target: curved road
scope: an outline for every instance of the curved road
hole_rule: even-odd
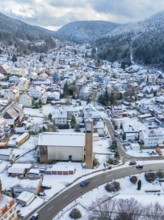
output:
[[[163,163],[160,163],[156,164],[150,164],[144,165],[143,169],[141,170],[136,169],[136,167],[134,166],[124,168],[109,170],[111,171],[104,171],[104,173],[95,176],[91,178],[89,178],[90,182],[89,185],[83,188],[78,184],[75,185],[69,188],[68,189],[52,199],[52,200],[43,205],[39,211],[38,210],[39,216],[39,220],[51,220],[64,208],[76,199],[87,192],[92,190],[97,187],[108,182],[112,181],[112,180],[121,178],[132,175],[151,170],[159,170],[164,168],[164,164]],[[25,220],[29,219],[30,216],[26,216]]]

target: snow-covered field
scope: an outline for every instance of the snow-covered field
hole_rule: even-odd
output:
[[[59,219],[72,220],[69,216],[69,214],[73,208],[78,208],[80,211],[82,215],[81,220],[87,220],[90,213],[90,207],[96,204],[99,204],[104,201],[108,198],[114,196],[114,199],[118,200],[119,199],[128,199],[133,198],[135,199],[144,206],[149,204],[158,202],[161,206],[164,206],[164,183],[159,184],[159,181],[155,181],[152,183],[147,182],[145,179],[144,174],[140,174],[138,175],[137,176],[138,180],[142,180],[142,184],[141,191],[137,190],[137,185],[130,182],[128,177],[116,180],[120,182],[121,190],[118,191],[118,193],[110,193],[106,191],[104,187],[106,185],[103,185],[87,193],[72,203],[59,213],[54,219],[54,220]],[[161,190],[160,193],[146,193],[145,190]]]

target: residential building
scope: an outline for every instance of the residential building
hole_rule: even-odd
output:
[[[164,146],[164,132],[163,128],[157,128],[159,129],[155,129],[145,130],[141,131],[140,136],[140,141],[144,142],[143,143],[143,146],[146,147],[151,147]]]
[[[56,125],[62,125],[67,124],[67,111],[62,109],[58,109],[60,110],[55,110],[53,114],[52,118],[54,121]]]
[[[13,198],[10,197],[2,194],[0,192],[0,219],[3,220],[17,220],[16,204],[16,203]]]
[[[25,107],[32,107],[33,98],[26,92],[25,92],[21,94],[19,100],[19,104],[23,105]]]

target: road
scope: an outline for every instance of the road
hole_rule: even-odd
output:
[[[55,197],[49,202],[42,207],[38,212],[40,217],[38,218],[41,220],[51,220],[62,210],[69,204],[87,192],[92,190],[97,187],[108,182],[113,181],[111,180],[122,178],[143,172],[153,170],[160,170],[164,168],[164,164],[163,163],[160,163],[156,164],[145,164],[142,170],[135,169],[137,168],[134,166],[129,167],[106,171],[104,171],[104,173],[97,175],[91,178],[89,178],[90,182],[89,185],[83,188],[78,184],[75,185],[67,189],[67,190]],[[28,217],[24,218],[25,220],[29,219],[30,216],[26,216]]]

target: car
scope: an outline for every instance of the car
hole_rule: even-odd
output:
[[[137,167],[135,168],[139,169],[143,169],[143,165],[139,164],[135,166]]]
[[[129,165],[136,165],[136,161],[131,161],[130,160]]]
[[[39,219],[39,214],[38,213],[34,213],[34,215],[29,219],[31,220],[35,220]]]
[[[51,186],[42,186],[43,191],[44,190],[51,189]]]
[[[83,187],[87,186],[89,184],[90,180],[88,179],[85,180],[80,182],[80,186]]]
[[[152,151],[153,156],[154,155],[157,155],[157,152],[156,151]]]

